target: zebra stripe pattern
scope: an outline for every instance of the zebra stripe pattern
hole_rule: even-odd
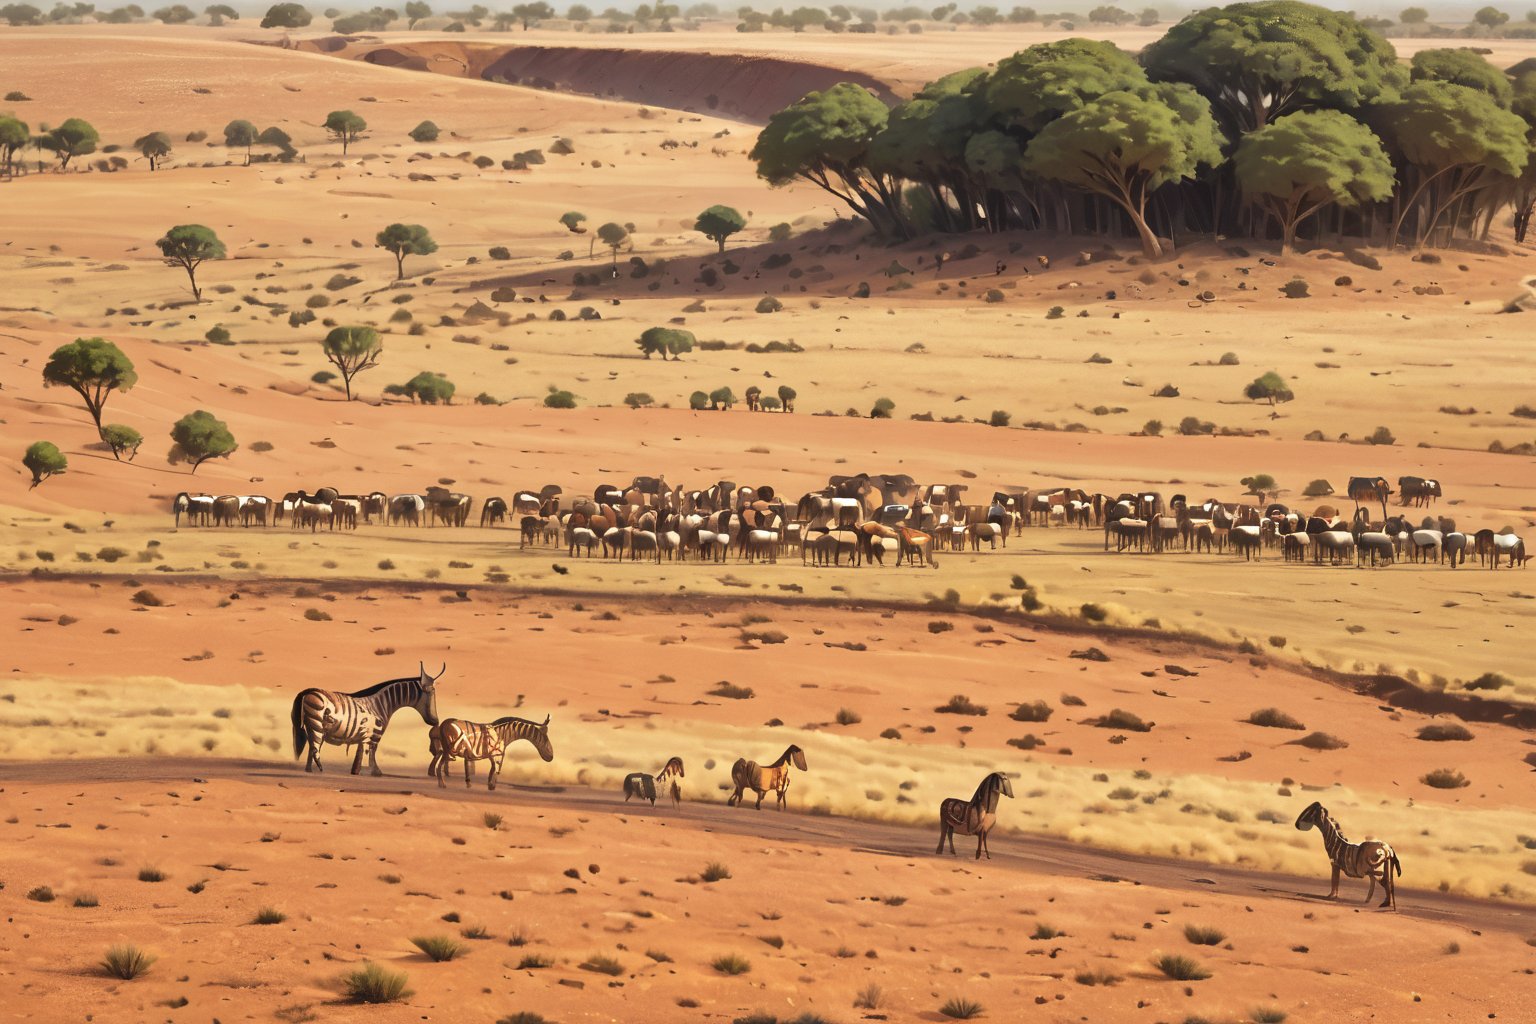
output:
[[[626,804],[633,797],[649,800],[652,806],[655,804],[658,792],[669,793],[675,806],[679,806],[681,802],[681,788],[678,780],[684,777],[684,766],[681,757],[671,757],[662,770],[654,777],[645,773],[633,773],[625,777],[623,786]]]
[[[764,766],[740,757],[732,766],[732,779],[735,787],[733,795],[727,801],[729,806],[737,806],[742,803],[745,790],[752,789],[757,795],[755,809],[760,810],[764,796],[771,790],[776,794],[778,810],[783,810],[787,802],[787,792],[790,782],[790,765],[802,771],[808,770],[804,751],[796,745],[790,745],[776,761],[769,765]]]
[[[491,762],[487,785],[488,790],[494,790],[507,747],[520,740],[529,741],[546,763],[553,759],[553,748],[548,736],[549,716],[543,724],[508,715],[486,725],[455,718],[446,719],[430,731],[431,757],[428,774],[437,776],[440,788],[446,788],[446,775],[450,762],[457,757],[464,761],[466,789],[471,785],[474,761],[487,759]]]
[[[1010,779],[1002,772],[994,772],[984,778],[969,802],[956,798],[946,798],[940,805],[941,836],[935,853],[942,854],[947,839],[951,855],[955,853],[953,838],[956,833],[978,836],[976,859],[980,860],[984,853],[989,860],[988,834],[995,825],[1000,796],[1013,797]]]
[[[295,697],[291,712],[295,760],[308,750],[305,772],[323,771],[318,751],[325,742],[358,745],[351,771],[353,775],[359,774],[366,755],[373,776],[383,775],[376,762],[376,749],[395,711],[408,707],[414,708],[430,727],[438,724],[435,683],[446,670],[446,666],[434,677],[422,665],[418,676],[388,680],[354,693],[340,693],[318,688],[305,689]]]
[[[1315,801],[1305,809],[1297,819],[1296,828],[1303,831],[1316,827],[1323,838],[1324,847],[1332,868],[1332,886],[1328,899],[1337,899],[1341,873],[1352,878],[1368,878],[1369,886],[1365,901],[1370,902],[1379,880],[1385,897],[1379,907],[1395,909],[1395,877],[1402,873],[1400,860],[1389,844],[1381,841],[1370,840],[1360,843],[1350,843],[1323,805]]]

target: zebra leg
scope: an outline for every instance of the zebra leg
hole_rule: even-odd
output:
[[[384,773],[377,765],[376,756],[378,747],[382,739],[382,728],[368,735],[363,741],[366,745],[371,774],[376,777],[382,777]]]
[[[1375,873],[1368,873],[1368,891],[1364,901],[1365,903],[1369,904],[1374,895],[1374,891],[1377,883],[1377,879]],[[1383,883],[1384,894],[1385,896],[1385,888]]]
[[[941,819],[941,829],[938,844],[936,851],[936,855],[943,855],[945,840],[949,830],[947,824]]]
[[[1383,880],[1384,898],[1379,907],[1384,908],[1390,908],[1396,911],[1395,892],[1395,882],[1392,872],[1392,863],[1390,859],[1384,864]]]
[[[323,767],[320,760],[319,753],[320,746],[324,738],[311,730],[309,734],[309,751],[305,769],[307,773],[311,771],[323,773]]]
[[[492,756],[490,763],[490,768],[488,778],[488,791],[493,791],[496,786],[497,777],[501,771],[502,763],[502,756]]]
[[[1332,886],[1327,898],[1331,900],[1337,898],[1339,889],[1341,869],[1336,863],[1332,868]]]
[[[766,794],[766,790],[756,790],[757,795],[755,809],[761,811],[762,802]]]
[[[977,833],[978,841],[977,851],[975,860],[981,860],[986,844],[986,831],[980,831]],[[990,860],[990,854],[988,850],[986,856]]]
[[[357,746],[357,751],[354,758],[350,773],[355,776],[359,774],[362,767],[365,752],[366,742],[360,742]]]
[[[472,761],[470,757],[466,756],[464,760],[465,776],[465,781],[466,789],[471,788],[472,780]]]

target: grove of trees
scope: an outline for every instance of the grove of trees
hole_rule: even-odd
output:
[[[1536,195],[1536,66],[1499,71],[1473,50],[1427,49],[1404,66],[1387,40],[1353,16],[1294,0],[1260,0],[1201,11],[1184,19],[1136,57],[1102,41],[1075,38],[1034,45],[996,63],[947,75],[891,109],[860,85],[844,83],[808,95],[772,116],[750,153],[761,176],[776,186],[803,179],[827,191],[884,236],[904,240],[930,231],[1038,229],[1065,234],[1131,234],[1149,257],[1192,235],[1246,236],[1290,245],[1303,236],[1423,246],[1486,236],[1500,213],[1510,211],[1522,240]]]

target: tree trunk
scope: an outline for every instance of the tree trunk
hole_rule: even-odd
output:
[[[725,251],[725,238],[723,237],[717,239],[718,247],[718,253],[722,255]]]
[[[397,280],[403,280],[403,259],[404,253],[402,252],[397,253]]]
[[[200,302],[200,290],[195,279],[195,269],[190,265],[186,268],[189,276],[189,280],[194,296],[194,302]]]

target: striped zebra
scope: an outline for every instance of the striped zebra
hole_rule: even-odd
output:
[[[1296,829],[1304,831],[1316,827],[1321,834],[1332,869],[1332,886],[1327,898],[1334,899],[1338,896],[1341,873],[1352,878],[1367,877],[1370,882],[1365,902],[1370,902],[1379,879],[1385,896],[1379,907],[1395,909],[1395,877],[1402,874],[1400,861],[1389,844],[1381,841],[1349,842],[1322,804],[1313,801],[1296,820]]]
[[[488,790],[494,790],[507,747],[520,740],[526,740],[534,747],[545,762],[553,761],[553,748],[548,736],[549,715],[543,724],[509,716],[498,719],[487,725],[454,718],[444,720],[430,730],[431,761],[427,775],[437,777],[441,789],[446,787],[445,780],[450,762],[457,757],[464,760],[466,789],[471,785],[473,763],[478,760],[491,761],[487,785]]]
[[[383,775],[376,762],[376,750],[393,714],[404,707],[414,708],[430,727],[438,724],[435,683],[446,670],[446,664],[435,677],[421,665],[418,676],[387,680],[353,693],[340,693],[318,688],[305,689],[295,697],[291,712],[295,760],[308,751],[305,772],[323,771],[318,751],[325,742],[359,745],[350,774],[359,774],[365,754],[374,777]]]
[[[990,859],[987,836],[995,824],[1000,796],[1014,797],[1010,781],[1005,773],[995,772],[985,777],[969,802],[956,798],[942,800],[940,811],[941,835],[936,853],[942,854],[947,838],[951,855],[955,853],[953,838],[956,833],[978,836],[976,859],[980,860],[984,853]]]
[[[678,780],[684,777],[684,767],[682,759],[674,756],[670,758],[661,772],[654,776],[644,773],[632,773],[624,779],[623,787],[626,804],[633,797],[649,800],[653,807],[655,804],[658,792],[669,793],[675,806],[681,806],[681,788]]]

